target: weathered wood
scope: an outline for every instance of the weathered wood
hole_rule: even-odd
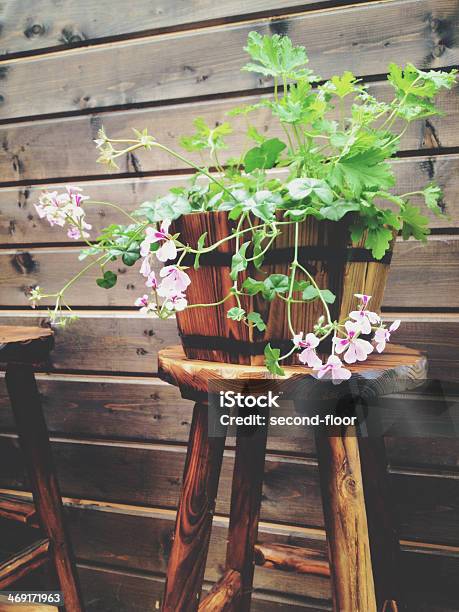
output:
[[[337,428],[332,438],[330,431],[316,431],[316,437],[323,508],[327,538],[332,585],[333,611],[352,610],[356,612],[377,612],[377,606],[368,526],[361,470],[361,461],[355,429],[347,428],[343,430]]]
[[[400,551],[399,538],[393,510],[393,502],[391,495],[384,439],[371,430],[358,439],[364,497],[368,528],[374,583],[378,610],[390,612],[398,612],[398,607],[401,603],[400,563]]]
[[[53,448],[64,494],[73,497],[169,508],[175,508],[178,501],[181,478],[185,457],[185,448],[176,446],[92,441],[86,443],[71,441],[54,441]],[[402,538],[429,542],[438,542],[454,545],[459,524],[459,499],[456,473],[452,469],[414,468],[395,468],[391,469],[391,484],[396,502],[395,510]],[[296,457],[287,457],[268,454],[266,460],[261,519],[271,521],[281,520],[290,525],[323,526],[323,521],[317,468],[315,460]],[[17,489],[27,489],[20,452],[13,436],[0,435],[0,463],[3,467],[0,477],[0,486]],[[227,451],[223,464],[217,510],[219,514],[228,514],[230,486],[234,453]],[[143,466],[138,470],[132,470],[132,465]]]
[[[323,552],[290,545],[282,544],[259,543],[255,547],[255,560],[256,564],[264,567],[302,574],[307,574],[318,575],[326,577],[330,577],[330,570],[329,563],[326,556]]]
[[[236,593],[230,609],[240,612],[250,612],[254,570],[254,547],[257,541],[262,492],[267,435],[268,429],[269,410],[264,410],[265,424],[256,427],[254,431],[250,432],[247,427],[241,426],[237,428],[237,439],[231,493],[230,518],[228,532],[228,542],[226,554],[226,571],[236,570],[241,591]]]
[[[271,12],[275,15],[297,8],[305,9],[308,4],[315,4],[315,0],[291,0],[280,5],[278,0],[249,0],[241,4],[240,0],[229,0],[222,4],[217,4],[209,0],[191,2],[188,7],[175,0],[136,1],[136,12],[125,13],[124,4],[119,0],[112,1],[102,0],[95,4],[90,0],[81,0],[77,3],[67,0],[61,1],[58,11],[52,0],[41,0],[39,7],[31,0],[7,0],[3,5],[0,14],[3,26],[0,56],[8,56],[18,53],[34,53],[38,50],[53,48],[57,49],[96,42],[101,38],[138,35],[147,32],[157,31],[161,32],[205,25],[210,22],[229,22],[235,18],[249,17],[255,14]],[[335,4],[337,0],[322,0],[321,4]]]
[[[459,306],[458,280],[459,276],[459,241],[456,236],[446,236],[434,235],[425,245],[412,241],[396,241],[387,286],[382,308],[409,308],[415,303],[417,307],[430,308],[440,308],[446,303],[450,308]],[[0,253],[0,287],[4,306],[19,306],[27,309],[29,303],[27,297],[31,287],[38,285],[51,293],[61,289],[65,281],[82,269],[82,262],[78,261],[79,250],[74,248],[41,248],[25,251],[7,250]],[[111,290],[100,290],[95,281],[100,275],[100,270],[94,267],[67,291],[67,301],[75,307],[88,305],[104,307],[123,306],[133,307],[136,298],[144,292],[144,278],[138,273],[140,263],[130,268],[117,262],[110,267],[118,276],[118,284]],[[430,291],[425,291],[424,282],[428,276]],[[43,305],[52,304],[52,299],[42,300]],[[437,266],[440,259],[443,266]]]
[[[49,353],[53,345],[53,333],[50,329],[38,327],[14,326],[0,326],[0,363],[4,364],[8,362],[13,363],[43,364],[48,359]]]
[[[232,570],[227,570],[218,583],[215,584],[199,605],[199,612],[228,612],[234,610],[239,597],[242,589],[241,576],[239,572]]]
[[[32,502],[6,495],[0,494],[0,517],[10,520],[14,520],[27,525],[36,526],[36,509]]]
[[[158,358],[158,371],[160,378],[179,387],[183,397],[191,398],[200,394],[207,394],[209,382],[216,382],[220,380],[260,380],[275,379],[281,381],[302,381],[314,383],[315,379],[312,375],[312,370],[303,366],[288,366],[284,367],[285,377],[280,377],[269,373],[264,365],[247,367],[243,365],[199,360],[186,358],[180,345],[160,350]],[[380,395],[403,391],[416,387],[425,380],[427,372],[427,362],[425,356],[413,349],[392,344],[381,354],[371,354],[366,361],[348,366],[353,374],[369,384],[374,385]]]
[[[307,44],[311,64],[316,72],[325,78],[335,74],[337,66],[358,75],[379,74],[385,72],[390,61],[398,61],[400,57],[424,67],[452,66],[459,62],[459,51],[451,38],[446,46],[441,37],[458,27],[458,18],[454,7],[449,0],[395,0],[388,3],[370,3],[347,8],[291,17],[281,21],[260,20],[237,26],[211,29],[204,31],[109,44],[93,48],[90,53],[78,49],[31,59],[12,60],[4,65],[2,87],[4,102],[0,109],[0,118],[23,117],[42,114],[173,99],[246,90],[271,84],[271,80],[239,69],[248,61],[243,46],[251,29],[267,34],[274,32],[288,33],[294,42]],[[364,30],[359,25],[363,21],[368,25]],[[218,54],[214,45],[218,37]],[[52,75],[60,76],[57,83]],[[154,78],[150,75],[154,65]]]
[[[6,560],[0,564],[0,589],[5,589],[13,584],[35,569],[41,566],[49,560],[49,552],[50,543],[48,539],[40,539],[35,543]]]
[[[161,172],[184,168],[184,164],[157,148],[147,152],[136,151],[134,155],[120,161],[120,171],[115,171],[96,162],[97,156],[93,141],[99,128],[104,126],[112,138],[126,138],[129,133],[129,126],[146,127],[160,142],[176,149],[179,136],[192,132],[192,121],[197,116],[201,116],[211,125],[223,120],[228,110],[242,104],[254,103],[254,96],[227,100],[216,100],[187,104],[177,104],[164,107],[97,114],[85,116],[10,124],[0,129],[0,139],[3,144],[0,154],[0,173],[2,181],[46,179],[50,183],[51,178],[97,176],[121,172],[135,175],[141,172]],[[437,104],[445,115],[412,123],[400,142],[401,150],[424,149],[440,149],[457,146],[457,124],[459,117],[459,84],[451,91],[444,92],[438,96]],[[267,109],[263,109],[251,116],[251,122],[262,132],[284,139],[284,134]],[[228,155],[239,154],[245,145],[246,124],[243,118],[230,118],[235,132],[228,139]],[[383,81],[369,84],[369,92],[388,103],[393,97],[393,89]],[[22,206],[28,199],[25,188],[19,201]],[[190,158],[201,164],[200,157],[189,154]]]
[[[419,190],[432,180],[437,181],[444,193],[442,205],[448,217],[437,217],[423,207],[430,220],[430,226],[437,229],[442,228],[446,230],[459,226],[459,207],[457,203],[459,192],[459,155],[445,155],[412,159],[405,158],[394,161],[393,165],[398,181],[397,192],[402,193]],[[0,238],[3,244],[34,244],[58,242],[73,243],[64,232],[39,219],[32,203],[38,201],[39,194],[45,189],[52,191],[62,189],[61,183],[47,186],[11,187],[0,189]],[[161,177],[138,179],[117,179],[76,183],[96,201],[110,201],[122,206],[126,211],[131,212],[143,201],[166,193],[170,188],[184,185],[189,178],[181,175],[172,177]],[[93,205],[87,208],[94,235],[98,234],[102,228],[112,223],[124,223],[123,215],[113,208]],[[424,205],[420,198],[414,198],[415,203]]]
[[[68,437],[128,440],[143,442],[187,442],[192,413],[192,402],[181,399],[178,389],[158,379],[126,377],[120,378],[115,377],[86,375],[82,377],[75,375],[44,374],[37,377],[38,386],[49,431],[55,435]],[[456,466],[459,449],[459,443],[455,438],[436,438],[386,439],[391,465],[419,467],[434,465],[445,468]],[[405,394],[385,400],[383,416],[388,416],[387,423],[396,416],[405,415],[407,419],[430,418],[434,423],[445,408],[445,401],[453,410],[458,411],[458,397],[452,395],[445,397],[440,388],[436,397],[425,392]],[[285,451],[308,457],[316,455],[312,429],[306,428],[293,431],[287,436],[273,436],[268,434],[267,449]],[[0,431],[14,432],[14,421],[5,387],[0,378]],[[283,402],[282,406],[286,414],[294,414],[294,408]]]
[[[25,461],[34,496],[34,501],[40,526],[52,545],[51,554],[59,580],[60,587],[65,597],[66,609],[70,612],[82,612],[81,597],[70,543],[63,517],[62,505],[59,488],[53,462],[46,424],[43,417],[40,400],[31,365],[9,363],[6,372],[6,382],[18,431],[20,444]]]
[[[180,609],[184,612],[197,610],[200,598],[212,526],[212,517],[214,512],[225,442],[225,436],[209,438],[208,433],[208,406],[204,404],[195,404],[177,514],[173,541],[168,563],[167,575],[162,606],[163,612],[175,612]]]

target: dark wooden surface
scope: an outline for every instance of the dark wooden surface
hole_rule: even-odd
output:
[[[223,119],[228,108],[252,101],[256,89],[270,95],[269,82],[240,72],[243,40],[248,30],[286,32],[309,48],[312,63],[326,76],[349,68],[368,79],[370,91],[390,101],[390,92],[382,77],[388,61],[413,61],[426,69],[457,64],[457,1],[391,0],[384,2],[291,1],[259,0],[216,2],[137,1],[135,11],[125,11],[118,0],[94,2],[7,0],[0,9],[1,112],[0,185],[0,323],[18,325],[43,325],[47,314],[29,310],[25,292],[37,282],[45,288],[57,288],[60,273],[76,269],[72,246],[64,232],[38,221],[33,205],[43,185],[77,183],[97,199],[110,199],[132,208],[183,181],[184,167],[173,158],[154,152],[124,159],[115,173],[97,164],[92,141],[101,125],[117,138],[128,133],[130,126],[146,127],[163,142],[174,147],[180,135],[190,133],[192,118],[202,116],[211,124]],[[71,524],[87,603],[98,612],[114,609],[144,612],[146,601],[154,605],[161,595],[186,441],[191,423],[192,405],[155,377],[157,350],[178,342],[174,322],[159,322],[135,314],[132,304],[141,288],[138,276],[125,273],[119,286],[134,285],[136,289],[103,293],[95,288],[93,279],[73,295],[83,316],[73,327],[57,331],[51,375],[39,375],[39,385],[65,492],[76,497]],[[393,163],[403,191],[410,191],[435,178],[445,190],[444,206],[451,219],[431,219],[436,232],[425,248],[412,244],[398,244],[385,300],[386,316],[403,319],[395,341],[429,352],[430,374],[459,381],[457,264],[459,87],[438,100],[444,114],[412,125],[401,141],[402,156]],[[457,552],[443,550],[444,545],[458,546],[458,523],[457,439],[386,439],[397,520],[404,539],[430,545],[420,553],[403,551],[403,581],[409,612],[448,612],[458,609]],[[261,516],[284,522],[281,544],[295,544],[295,530],[322,526],[314,443],[311,434],[290,439],[270,437]],[[292,612],[329,609],[331,592],[326,578],[257,567],[252,610]],[[4,388],[0,381],[0,486],[27,489]],[[224,527],[219,527],[211,543],[207,580],[215,584],[224,569]],[[95,206],[89,217],[96,230],[120,218]],[[244,123],[237,119],[227,154],[231,156],[243,141]],[[253,118],[263,132],[273,123],[265,111]],[[222,482],[229,487],[232,452],[224,460]],[[260,539],[271,543],[274,536],[261,526]],[[222,493],[221,513],[229,513],[229,498]],[[431,411],[440,410],[440,398],[430,400]],[[123,511],[109,507],[117,501],[127,505]]]

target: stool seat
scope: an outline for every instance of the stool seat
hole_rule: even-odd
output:
[[[54,342],[53,331],[49,328],[25,326],[0,326],[0,363],[28,363],[35,364],[40,363],[46,360],[52,347]]]

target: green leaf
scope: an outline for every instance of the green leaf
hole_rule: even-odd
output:
[[[142,204],[140,208],[140,214],[148,219],[149,222],[153,223],[160,222],[164,220],[174,220],[183,215],[192,212],[192,208],[187,198],[170,192],[169,194],[154,201],[147,201]]]
[[[411,236],[418,240],[425,241],[427,236],[430,232],[428,225],[429,221],[428,218],[421,214],[419,207],[407,204],[401,212],[402,222],[403,220],[402,233],[403,240],[407,240]]]
[[[243,243],[240,248],[238,252],[234,254],[232,258],[231,271],[230,276],[233,281],[236,281],[238,273],[246,269],[247,267],[247,262],[245,254],[250,243],[248,240],[247,242]]]
[[[423,191],[424,196],[426,205],[431,211],[438,216],[442,216],[444,214],[439,204],[441,202],[443,195],[441,188],[437,185],[431,182]]]
[[[322,207],[320,210],[321,215],[326,219],[334,221],[337,221],[344,217],[348,212],[356,211],[360,210],[360,203],[352,201],[348,202],[341,200],[336,202],[332,206]]]
[[[346,96],[360,89],[356,85],[358,82],[354,75],[349,71],[345,71],[342,76],[334,76],[321,88],[332,93],[342,99]]]
[[[285,372],[279,364],[280,353],[280,349],[274,348],[268,343],[264,349],[265,363],[268,370],[272,373],[277,375],[284,376]]]
[[[385,157],[386,153],[379,149],[371,149],[358,153],[345,156],[339,161],[335,165],[330,174],[330,176],[333,186],[339,189],[348,188],[357,199],[365,188],[374,189],[385,189],[394,185],[395,181],[394,175],[390,165],[385,162],[381,162],[381,159]]]
[[[254,295],[264,290],[264,281],[258,281],[250,277],[248,277],[242,285],[242,289],[249,295]]]
[[[263,36],[253,30],[248,36],[247,46],[244,48],[249,54],[254,61],[244,66],[241,70],[259,73],[265,76],[276,77],[284,77],[296,80],[300,78],[308,77],[315,80],[317,78],[312,76],[312,72],[304,67],[308,62],[305,48],[301,46],[294,46],[291,40],[286,36],[281,36],[276,34],[272,36]]]
[[[140,259],[140,252],[138,247],[135,249],[129,250],[123,253],[122,258],[123,263],[128,266],[131,266],[135,264],[138,259]]]
[[[250,124],[247,130],[247,136],[258,144],[260,145],[264,143],[267,139],[264,135],[260,134],[256,127]]]
[[[95,279],[98,286],[105,289],[109,289],[115,286],[117,281],[117,275],[111,271],[105,271],[102,278]]]
[[[326,303],[333,304],[336,298],[336,297],[332,292],[327,289],[319,290],[315,287],[313,285],[309,285],[304,291],[302,296],[304,300],[309,301],[317,299],[321,296]]]
[[[255,325],[260,332],[264,331],[266,329],[266,325],[263,320],[261,316],[258,312],[252,312],[247,315],[247,320],[251,323]]]
[[[313,178],[297,178],[288,183],[287,186],[290,196],[295,200],[300,200],[313,194],[323,203],[330,204],[333,202],[333,193],[326,181]]]
[[[204,232],[199,238],[197,242],[197,249],[195,250],[200,251],[204,246],[207,235],[207,232]],[[199,267],[199,261],[201,254],[202,253],[198,252],[195,256],[194,264],[194,268],[196,271]]]
[[[232,129],[229,123],[225,122],[216,126],[215,128],[211,128],[201,116],[192,121],[196,129],[196,133],[190,136],[185,136],[180,139],[180,143],[183,148],[188,151],[191,152],[202,150],[208,148],[211,150],[222,149],[227,148],[223,137],[232,133]]]
[[[241,321],[244,319],[245,315],[245,310],[241,308],[237,307],[233,307],[227,311],[227,318],[237,321]]]
[[[371,249],[373,256],[377,259],[381,259],[389,248],[393,238],[393,232],[381,225],[374,228],[369,228],[365,244],[365,248]]]
[[[276,294],[286,293],[289,288],[289,280],[288,276],[281,274],[273,274],[264,280],[263,297],[269,301],[273,300]]]
[[[245,171],[249,173],[256,169],[270,169],[275,165],[281,152],[285,149],[286,145],[276,137],[263,142],[260,146],[250,149],[244,157],[244,163]]]

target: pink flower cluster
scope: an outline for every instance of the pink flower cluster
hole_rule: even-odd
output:
[[[151,302],[146,294],[136,300],[135,304],[145,315],[154,312],[166,314],[184,310],[187,306],[185,292],[191,281],[189,276],[183,269],[174,265],[169,265],[162,268],[159,273],[160,281],[152,269],[151,260],[153,254],[161,263],[176,258],[177,254],[176,244],[169,234],[170,221],[164,220],[158,230],[151,227],[146,228],[145,238],[141,244],[140,254],[144,258],[139,272],[146,278],[146,286],[150,288],[155,295],[165,299],[161,307],[161,312],[158,312],[158,306],[156,302]],[[161,243],[158,249],[151,251],[151,245]]]
[[[348,364],[352,364],[358,361],[365,361],[375,348],[380,353],[385,349],[386,343],[390,341],[391,334],[398,329],[401,320],[396,320],[387,329],[378,314],[367,309],[371,296],[360,294],[354,294],[360,301],[358,310],[350,312],[348,320],[342,325],[336,325],[333,340],[333,353],[329,357],[326,363],[322,363],[315,350],[323,338],[309,332],[303,340],[303,333],[294,335],[293,344],[300,350],[299,361],[311,368],[319,379],[330,379],[335,385],[351,377],[351,371],[345,367],[338,355],[343,355],[344,361]],[[373,340],[375,345],[359,336],[369,334],[374,330]]]
[[[87,231],[93,227],[85,221],[85,212],[81,205],[83,201],[89,199],[89,196],[85,196],[80,193],[82,190],[74,186],[66,186],[65,192],[60,194],[56,191],[52,192],[45,192],[41,194],[38,204],[34,205],[40,219],[46,218],[51,226],[57,225],[63,227],[68,223],[68,229],[67,234],[69,238],[76,240],[90,237]]]

